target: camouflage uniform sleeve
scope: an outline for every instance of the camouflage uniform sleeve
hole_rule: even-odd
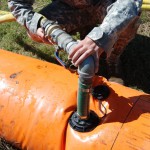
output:
[[[142,0],[117,0],[117,1],[107,8],[107,14],[102,23],[100,26],[94,28],[87,36],[97,43],[97,45],[103,48],[105,52],[109,53],[114,44],[117,40],[119,35],[126,27],[130,22],[131,21],[137,17],[140,11],[142,3]]]
[[[18,24],[19,22],[20,24],[25,26],[30,32],[35,33],[36,33],[37,28],[39,19],[43,16],[42,15],[35,12],[33,10],[32,6],[34,2],[34,0],[8,0],[8,6],[10,9],[12,13],[17,20]]]

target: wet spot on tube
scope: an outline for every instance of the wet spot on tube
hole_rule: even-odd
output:
[[[11,73],[10,78],[16,78],[17,74],[15,73],[13,74],[12,75]]]
[[[44,66],[38,65],[37,66],[38,69],[47,68],[47,65]]]
[[[19,81],[16,81],[16,84],[19,84]]]
[[[11,126],[15,126],[15,121],[12,121],[10,122]]]
[[[19,71],[21,72],[14,73],[10,75],[10,78],[14,79],[15,78],[23,71]]]
[[[42,69],[44,67],[39,65],[37,67],[38,69]]]
[[[4,105],[0,105],[0,112],[4,107]]]

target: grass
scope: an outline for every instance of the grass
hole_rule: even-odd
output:
[[[18,23],[14,22],[7,22],[9,23],[4,23],[0,25],[0,48],[20,54],[44,60],[56,63],[56,61],[54,58],[54,47],[50,46],[45,44],[37,43],[31,40],[27,35],[25,28],[19,25]],[[48,2],[48,0],[39,0],[34,6],[35,10],[37,11],[45,5],[40,5],[44,3],[46,5]],[[1,5],[0,9],[3,10],[8,10],[6,1],[4,0],[2,0],[3,5]],[[9,43],[11,44],[8,44]]]
[[[121,65],[123,73],[123,78],[126,86],[149,93],[150,93],[150,61],[150,12],[143,11],[141,17],[142,21],[140,27],[134,40],[129,44],[124,52],[121,57]],[[29,39],[26,33],[26,32],[25,28],[19,25],[18,23],[14,22],[8,22],[10,23],[6,23],[0,24],[0,48],[3,49],[14,52],[15,53],[32,57],[46,61],[57,63],[54,57],[54,47],[45,44],[37,43]],[[34,9],[37,11],[41,9],[42,7],[48,3],[49,3],[49,0],[38,0],[34,5]],[[10,150],[14,150],[16,149],[8,145],[10,144],[4,143],[7,141],[0,140],[0,150],[1,150],[3,145],[3,149]],[[5,0],[1,0],[0,3],[0,10],[8,10],[7,6],[7,2]],[[65,60],[66,56],[61,55]],[[3,141],[4,145],[2,143]]]

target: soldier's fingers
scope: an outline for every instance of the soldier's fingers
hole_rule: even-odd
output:
[[[95,54],[95,73],[97,73],[99,69],[99,53],[97,51]]]
[[[71,59],[72,59],[75,54],[75,53],[79,52],[77,51],[83,47],[83,45],[79,44],[77,44],[71,51],[69,54],[68,58]]]
[[[37,31],[37,35],[42,38],[44,38],[44,33],[42,28],[38,28]]]
[[[90,50],[85,49],[81,51],[83,52],[82,53],[77,59],[76,57],[76,61],[74,63],[75,66],[77,66],[81,64],[86,58],[92,54],[92,50]]]
[[[72,58],[72,61],[75,65],[76,63],[76,62],[79,58],[82,54],[83,56],[83,53],[87,50],[83,47],[79,49],[74,53],[74,54]]]

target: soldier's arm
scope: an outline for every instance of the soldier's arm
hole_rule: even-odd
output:
[[[33,11],[33,7],[32,6],[34,2],[34,0],[8,0],[8,5],[12,13],[16,19],[18,23],[19,23],[27,28],[30,32],[35,33],[36,33],[39,20],[40,20],[41,17],[42,19],[42,15]]]
[[[109,52],[112,48],[114,44],[117,40],[120,33],[126,28],[129,23],[137,17],[138,17],[141,8],[142,2],[142,0],[117,0],[116,2],[111,5],[108,9],[108,12],[102,23],[99,27],[95,27],[87,36],[97,43],[98,46],[104,49],[104,51]]]

